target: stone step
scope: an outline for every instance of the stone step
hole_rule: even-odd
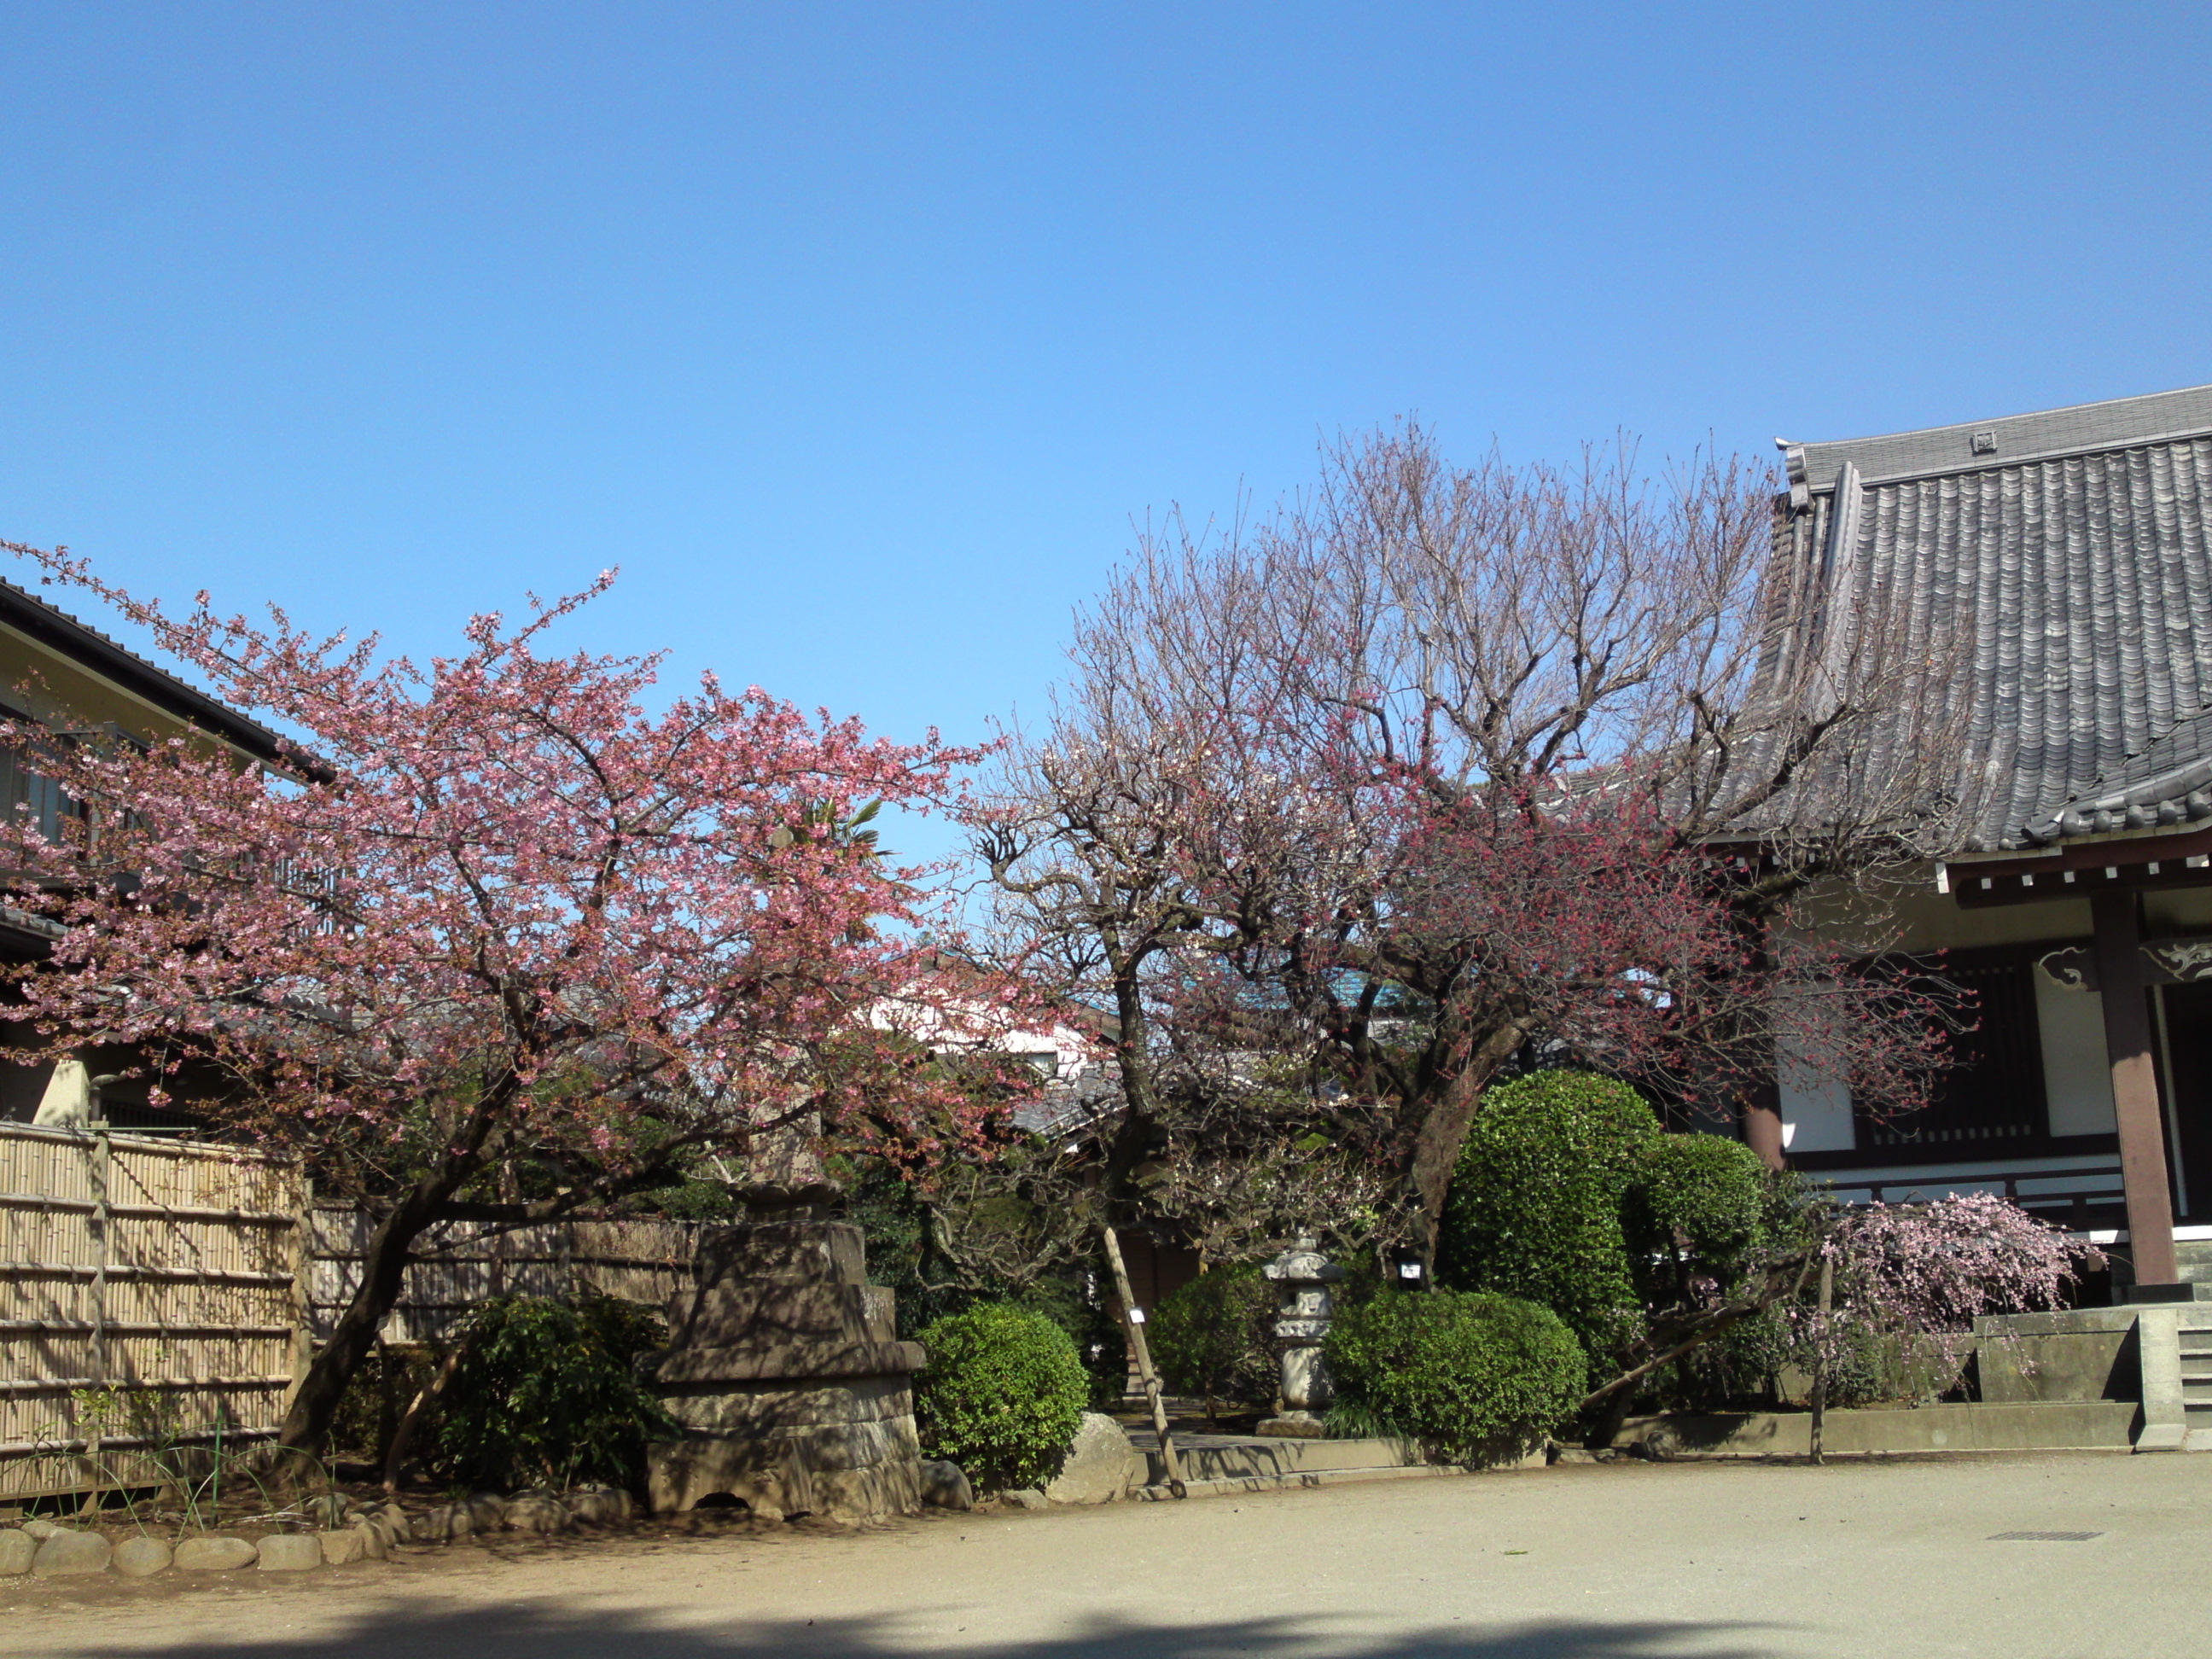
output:
[[[1205,1480],[1276,1480],[1334,1471],[1423,1466],[1419,1449],[1411,1443],[1381,1439],[1340,1439],[1192,1435],[1176,1437],[1176,1448],[1186,1483]],[[1132,1443],[1148,1462],[1147,1484],[1158,1485],[1166,1480],[1165,1466],[1155,1438],[1149,1431],[1131,1431]]]
[[[1476,1472],[1453,1466],[1389,1466],[1312,1470],[1280,1475],[1187,1480],[1183,1497],[1188,1499],[1256,1493],[1268,1491],[1322,1486],[1360,1481],[1437,1478],[1456,1476]],[[1136,1489],[1132,1497],[1141,1502],[1176,1502],[1175,1495],[1165,1485],[1152,1485]]]

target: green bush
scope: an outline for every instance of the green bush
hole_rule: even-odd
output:
[[[1092,1261],[1065,1261],[1013,1280],[942,1255],[933,1237],[933,1212],[938,1202],[885,1160],[854,1158],[836,1160],[834,1173],[848,1186],[845,1218],[863,1230],[870,1282],[893,1290],[899,1338],[919,1340],[921,1330],[938,1319],[988,1303],[1012,1302],[1051,1318],[1071,1335],[1089,1375],[1092,1408],[1109,1409],[1125,1394],[1127,1369],[1126,1335],[1116,1310],[1098,1290],[1111,1279],[1098,1249]]]
[[[1571,1416],[1587,1387],[1584,1354],[1570,1329],[1547,1308],[1501,1295],[1438,1291],[1428,1293],[1387,1293],[1335,1319],[1325,1342],[1325,1358],[1344,1417],[1369,1427],[1389,1425],[1420,1442],[1431,1455],[1461,1462],[1519,1455]]]
[[[331,1458],[365,1461],[381,1466],[402,1413],[437,1371],[437,1358],[424,1348],[379,1346],[364,1358],[348,1382],[332,1421],[327,1452]]]
[[[1012,1488],[1031,1486],[1052,1475],[1077,1430],[1088,1398],[1089,1382],[1073,1340],[1060,1326],[1045,1316],[1008,1304],[988,1304],[939,1319],[919,1333],[929,1360],[916,1381],[917,1425],[927,1455],[957,1462],[978,1487]]]
[[[1762,1235],[1769,1173],[1748,1146],[1710,1133],[1656,1135],[1642,1148],[1625,1198],[1624,1228],[1649,1300],[1679,1300],[1687,1296],[1691,1279],[1703,1277],[1724,1285],[1734,1280]]]
[[[1272,1331],[1279,1298],[1275,1286],[1255,1266],[1237,1264],[1205,1273],[1164,1298],[1152,1313],[1148,1329],[1152,1356],[1168,1385],[1180,1393],[1204,1397],[1210,1419],[1217,1399],[1264,1400],[1273,1397],[1279,1378]]]
[[[647,1443],[678,1435],[680,1427],[636,1377],[637,1356],[665,1341],[661,1322],[644,1308],[597,1296],[574,1304],[527,1296],[489,1301],[473,1312],[459,1334],[464,1353],[447,1389],[437,1442],[441,1462],[456,1479],[474,1485],[546,1484],[558,1488],[595,1479],[634,1486],[641,1478]]]
[[[1447,1287],[1498,1292],[1555,1310],[1600,1365],[1619,1352],[1641,1326],[1641,1304],[1623,1225],[1623,1202],[1661,1126],[1650,1106],[1626,1084],[1581,1072],[1554,1071],[1533,1073],[1487,1091],[1457,1164],[1437,1239],[1437,1282]]]

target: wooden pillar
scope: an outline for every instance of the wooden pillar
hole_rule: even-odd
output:
[[[2179,1278],[2150,1021],[2142,962],[2136,895],[2113,892],[2092,896],[2095,954],[2122,1163],[2134,1268],[2137,1285],[2171,1285]]]
[[[1778,1085],[1771,1083],[1757,1085],[1744,1101],[1741,1125],[1745,1142],[1769,1169],[1778,1170],[1784,1168],[1785,1156]]]

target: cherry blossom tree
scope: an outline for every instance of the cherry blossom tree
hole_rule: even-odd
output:
[[[1970,1333],[1978,1316],[2063,1308],[2069,1288],[2082,1273],[2106,1266],[2105,1255],[2083,1237],[2042,1221],[1996,1194],[1968,1192],[1917,1205],[1873,1204],[1838,1210],[1820,1246],[1820,1256],[1832,1264],[1833,1302],[1881,1329],[1929,1337]],[[1794,1304],[1791,1316],[1817,1344],[1832,1344],[1835,1337],[1818,1309]]]
[[[2081,1274],[2104,1267],[2106,1257],[2084,1238],[2035,1218],[2014,1202],[1988,1193],[1954,1194],[1924,1204],[1844,1206],[1802,1188],[1734,1285],[1705,1283],[1689,1301],[1660,1310],[1628,1348],[1616,1373],[1581,1402],[1594,1425],[1591,1444],[1610,1444],[1641,1383],[1745,1321],[1778,1309],[1793,1352],[1820,1376],[1850,1364],[1856,1343],[1865,1333],[1907,1344],[1955,1370],[1965,1339],[1979,1316],[2062,1308]]]
[[[470,621],[462,650],[422,666],[343,636],[316,638],[275,610],[265,627],[215,611],[204,593],[181,616],[118,589],[67,552],[11,547],[55,579],[111,603],[224,700],[285,735],[283,764],[264,768],[203,733],[64,742],[36,726],[8,725],[0,736],[81,805],[58,844],[26,818],[3,827],[14,903],[61,925],[51,960],[13,975],[44,1056],[109,1043],[135,1053],[158,1101],[185,1075],[220,1080],[193,1108],[216,1128],[301,1153],[325,1192],[376,1214],[362,1281],[294,1398],[281,1438],[313,1448],[398,1295],[411,1243],[443,1219],[544,1220],[604,1205],[720,1158],[742,1158],[763,1133],[786,1127],[917,1165],[977,1143],[1009,1090],[945,1063],[940,1052],[986,1027],[1016,988],[970,972],[944,987],[915,932],[946,922],[927,870],[893,867],[858,827],[875,802],[915,811],[945,806],[975,750],[872,738],[852,720],[811,719],[756,688],[731,693],[712,678],[653,709],[659,659],[550,653],[547,636],[612,579],[509,623],[495,614]],[[928,1018],[933,1043],[916,1043],[884,1007]]]

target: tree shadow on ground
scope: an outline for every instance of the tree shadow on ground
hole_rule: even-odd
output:
[[[905,1659],[919,1652],[944,1651],[981,1659],[1767,1659],[1778,1650],[1759,1638],[1762,1626],[1733,1622],[1547,1620],[1494,1626],[1454,1624],[1374,1639],[1342,1629],[1343,1620],[1295,1616],[1168,1625],[1131,1619],[1094,1620],[1075,1632],[1040,1639],[1000,1641],[985,1635],[957,1635],[944,1620],[878,1618],[759,1621],[719,1630],[628,1610],[580,1611],[520,1607],[397,1607],[386,1603],[341,1626],[306,1636],[193,1642],[160,1650],[165,1659]]]

